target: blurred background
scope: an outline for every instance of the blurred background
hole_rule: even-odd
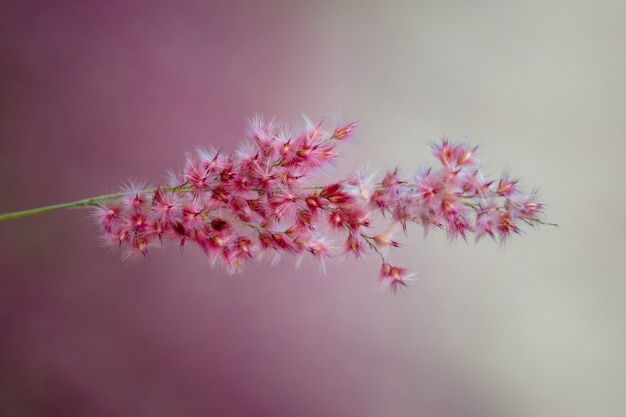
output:
[[[481,145],[479,156],[494,176],[508,169],[529,188],[539,187],[549,220],[560,226],[534,228],[506,243],[450,243],[438,232],[425,238],[413,227],[394,260],[419,272],[419,279],[409,290],[395,295],[377,290],[378,261],[330,263],[326,276],[311,262],[296,271],[290,258],[275,266],[249,266],[242,275],[230,276],[212,268],[202,254],[190,249],[182,255],[173,244],[147,258],[125,263],[116,251],[103,249],[87,209],[57,212],[0,223],[0,415],[13,416],[508,416],[622,416],[626,414],[626,317],[623,257],[626,252],[624,201],[626,109],[626,6],[621,1],[278,1],[9,1],[3,1],[0,25],[0,213],[74,200],[114,191],[129,178],[159,184],[168,171],[182,168],[185,153],[200,145],[234,150],[243,138],[248,117],[256,113],[298,124],[302,112],[316,120],[338,113],[359,123],[359,141],[342,147],[343,156],[334,176],[368,165],[382,170],[399,166],[407,174],[432,161],[427,146],[444,135]]]

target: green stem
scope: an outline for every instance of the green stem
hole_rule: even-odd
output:
[[[0,214],[0,221],[30,216],[47,212],[71,208],[84,207],[92,207],[97,205],[104,200],[107,200],[115,198],[119,198],[125,195],[123,192],[88,198],[72,202],[65,203],[25,210],[2,214]]]

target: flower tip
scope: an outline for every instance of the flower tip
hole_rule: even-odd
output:
[[[346,124],[339,124],[336,126],[332,136],[335,139],[339,141],[345,141],[351,138],[354,134],[356,128],[357,122],[351,122]]]
[[[381,268],[379,277],[381,282],[380,283],[382,288],[389,288],[394,293],[400,289],[408,286],[408,284],[416,274],[409,274],[407,269],[402,267],[392,265],[387,262],[383,262]]]

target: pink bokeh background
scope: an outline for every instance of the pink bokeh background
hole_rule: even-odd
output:
[[[482,156],[493,174],[510,167],[529,186],[540,185],[550,219],[562,227],[534,229],[505,245],[450,243],[436,233],[426,239],[414,228],[395,260],[420,271],[420,279],[403,294],[382,293],[376,289],[377,259],[329,264],[326,276],[311,262],[296,270],[290,258],[277,265],[252,265],[235,277],[213,269],[199,252],[169,246],[145,259],[121,261],[117,252],[102,249],[88,210],[69,210],[0,223],[0,415],[25,416],[211,416],[616,416],[626,413],[622,390],[626,383],[624,283],[621,260],[626,248],[618,233],[624,230],[623,151],[626,58],[616,41],[626,34],[618,19],[626,7],[608,2],[451,2],[265,1],[49,2],[5,1],[0,14],[0,213],[58,203],[115,191],[122,182],[137,179],[154,185],[182,166],[185,152],[202,145],[234,150],[244,135],[247,117],[257,113],[295,124],[303,112],[317,120],[335,113],[360,121],[359,142],[342,147],[345,157],[329,178],[368,164],[383,169],[399,165],[409,172],[429,160],[427,145],[444,134],[481,144]]]

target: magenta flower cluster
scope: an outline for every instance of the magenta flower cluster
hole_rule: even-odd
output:
[[[374,173],[358,172],[340,181],[325,185],[314,184],[315,176],[339,156],[335,151],[337,144],[354,136],[355,123],[337,123],[332,132],[325,132],[320,124],[314,124],[307,120],[302,130],[293,132],[273,122],[256,118],[251,121],[247,143],[231,156],[216,150],[200,150],[188,159],[181,175],[173,179],[170,185],[147,190],[130,187],[120,199],[102,201],[95,209],[95,215],[108,243],[121,247],[126,255],[147,254],[150,247],[172,239],[182,246],[192,243],[199,247],[213,263],[221,265],[231,272],[240,270],[246,261],[268,258],[274,261],[284,254],[295,254],[299,260],[309,257],[323,265],[327,259],[340,253],[360,258],[370,251],[381,257],[380,284],[394,290],[407,284],[413,275],[405,268],[393,264],[389,258],[390,250],[399,246],[394,234],[401,228],[406,234],[409,222],[420,225],[427,231],[432,228],[443,229],[451,239],[474,235],[476,240],[488,236],[501,241],[520,231],[520,223],[534,224],[541,222],[542,205],[536,201],[536,193],[521,192],[517,182],[506,175],[494,180],[484,178],[474,154],[476,149],[464,143],[452,144],[445,139],[431,149],[439,162],[436,168],[423,169],[411,177],[403,179],[396,168],[378,178]]]

